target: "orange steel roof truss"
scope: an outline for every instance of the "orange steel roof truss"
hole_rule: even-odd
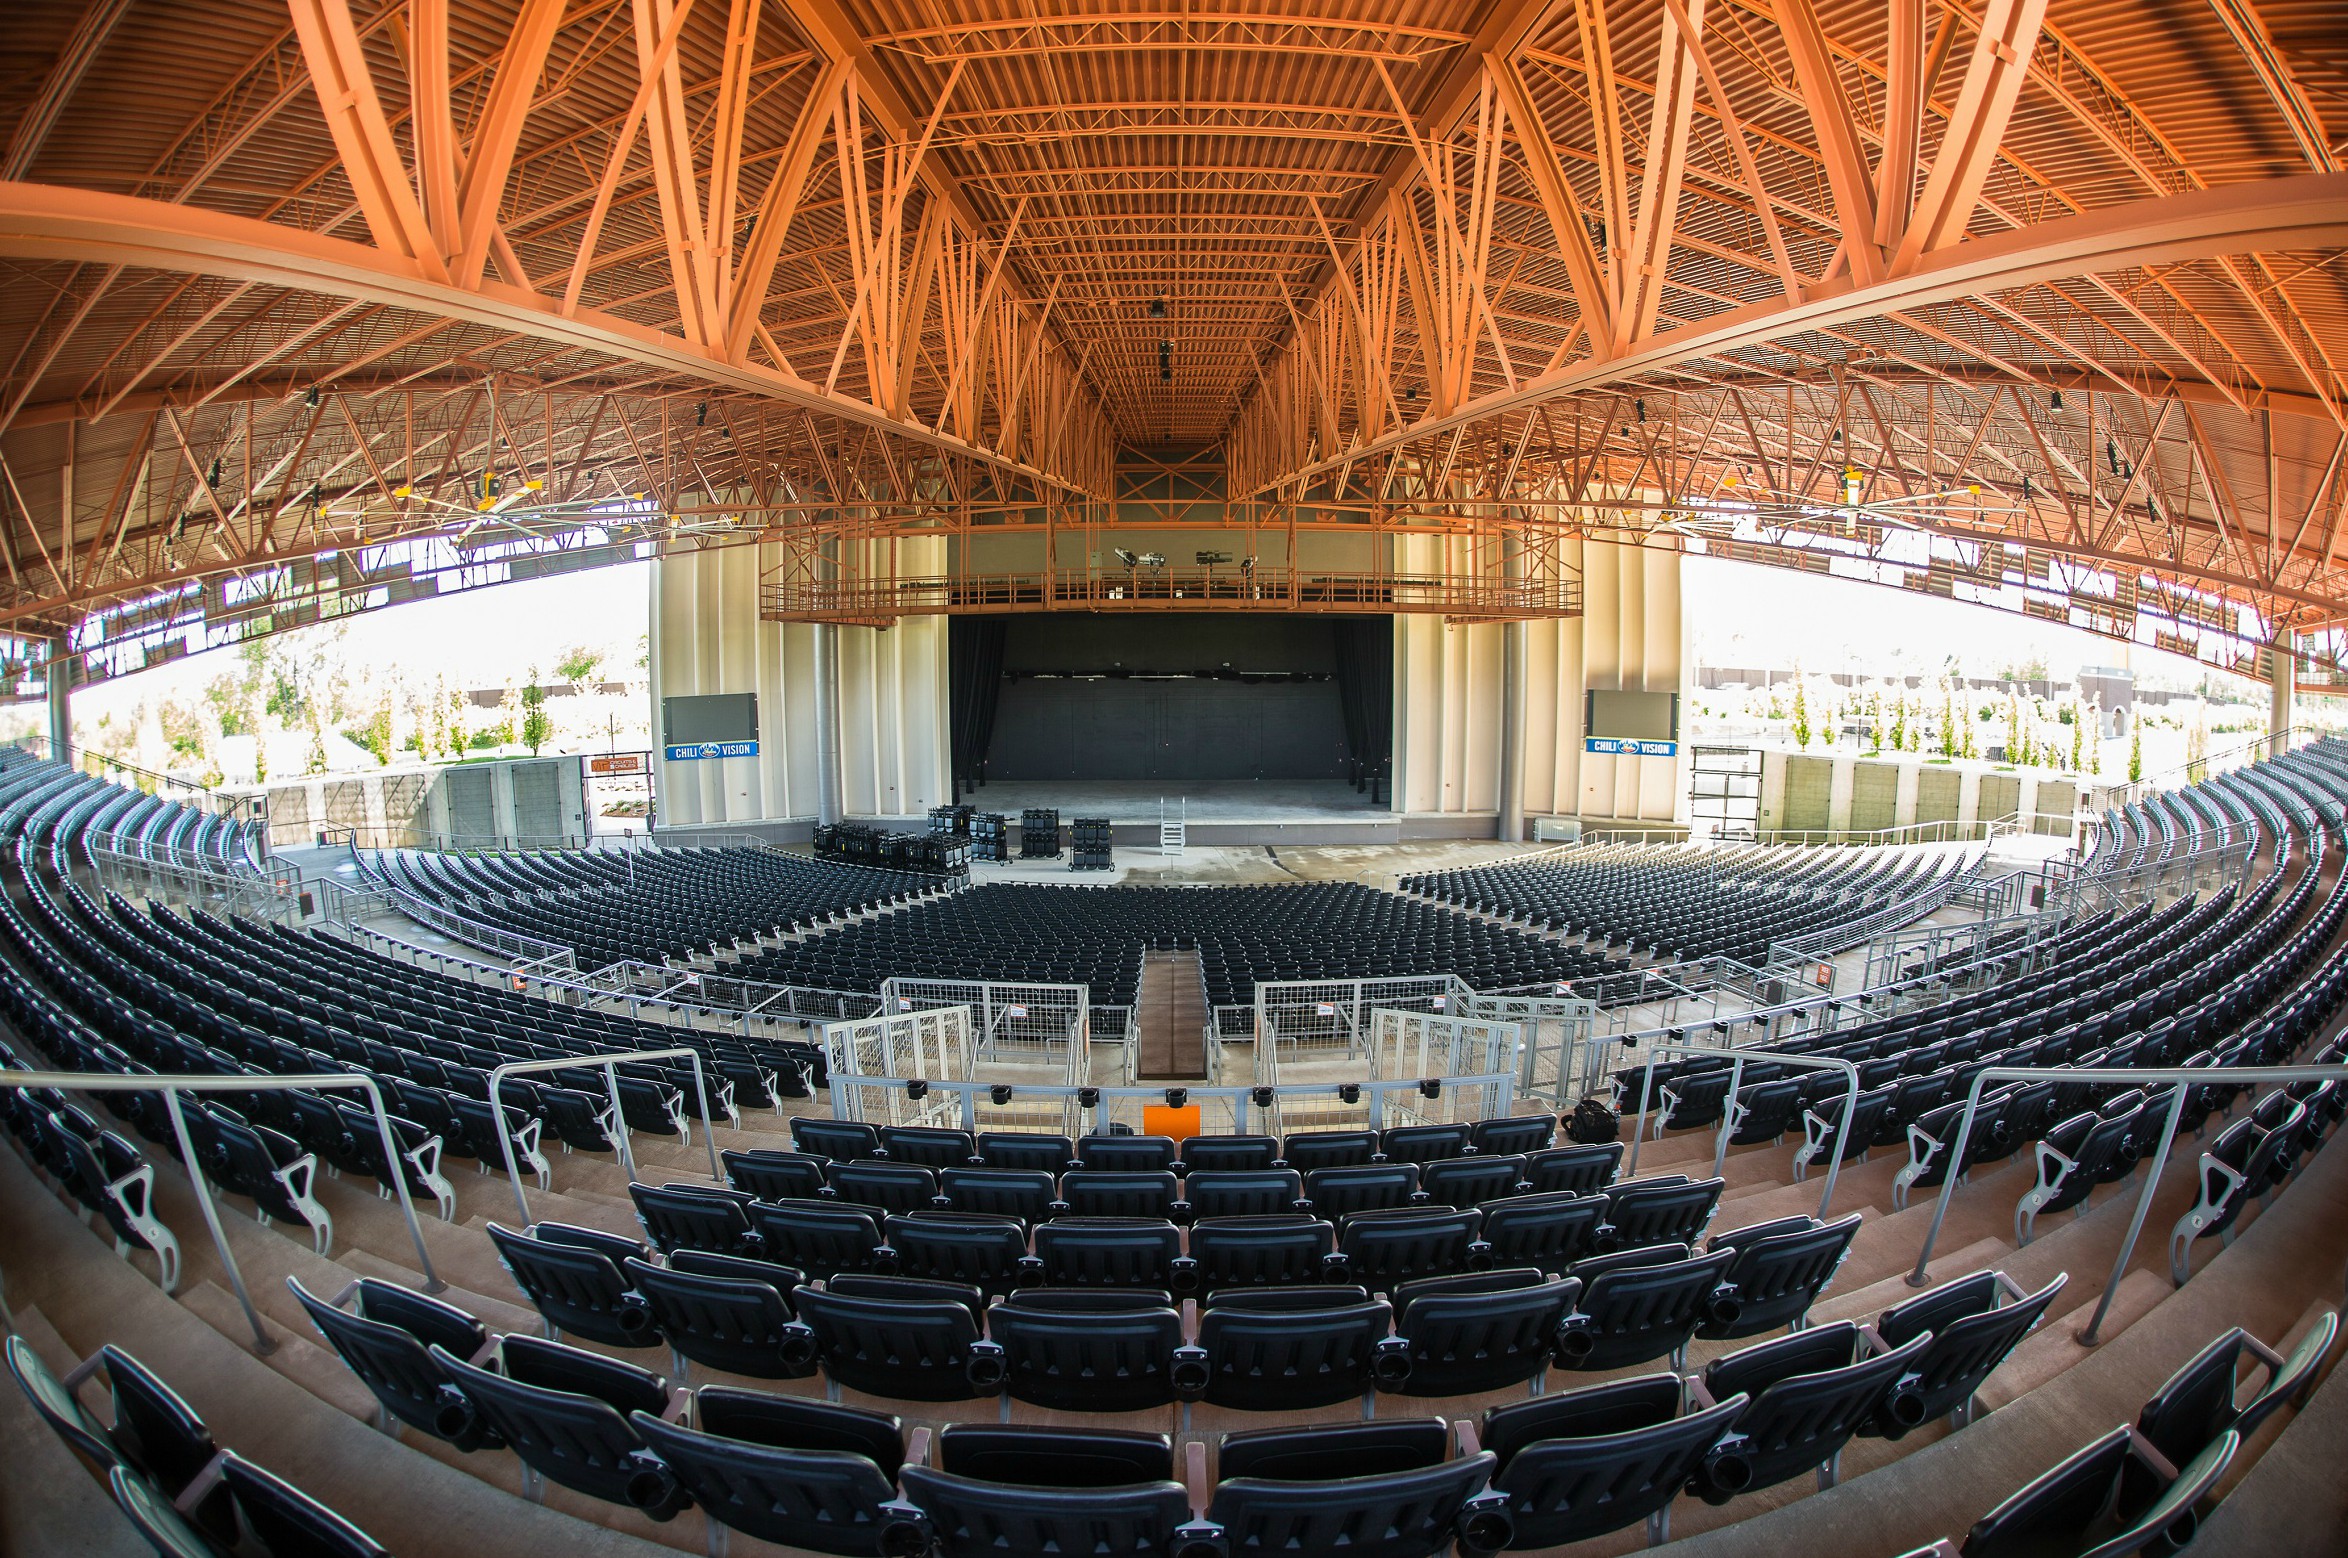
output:
[[[2152,609],[2251,641],[2293,626],[2332,662],[2348,612],[2348,39],[2335,0],[2213,0],[2151,12],[2129,0],[1233,0],[1038,6],[1023,0],[84,0],[14,8],[0,137],[0,633],[56,635],[197,580],[219,581],[421,537],[460,546],[579,532],[659,546],[818,536],[1116,523],[1118,470],[1152,451],[1215,451],[1226,494],[1209,524],[1368,525],[1539,541],[1589,534],[1939,587],[1952,577],[2015,578],[2114,620]],[[936,579],[861,581],[851,621],[994,599]],[[1415,607],[1475,618],[1573,610],[1566,580],[1479,605],[1449,578]],[[1108,583],[1011,586],[1013,604],[1110,609],[1141,597]]]

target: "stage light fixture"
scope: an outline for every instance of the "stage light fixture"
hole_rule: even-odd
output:
[[[1154,298],[1149,307],[1150,318],[1165,319],[1168,314],[1168,305],[1166,293],[1162,288]]]
[[[1120,547],[1112,549],[1118,560],[1130,569],[1139,566],[1140,559],[1136,554],[1125,548]]]
[[[2050,393],[2050,410],[2059,413],[2064,409],[2064,402],[2062,393],[2058,388]]]
[[[695,427],[699,427],[706,424],[708,412],[708,404],[705,400],[696,405]]]

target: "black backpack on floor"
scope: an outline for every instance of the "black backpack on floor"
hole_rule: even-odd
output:
[[[1594,1096],[1583,1098],[1565,1122],[1566,1135],[1573,1143],[1587,1145],[1612,1143],[1620,1138],[1620,1123],[1616,1112]]]

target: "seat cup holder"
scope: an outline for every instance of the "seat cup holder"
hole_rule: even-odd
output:
[[[1892,1423],[1903,1433],[1921,1426],[1926,1419],[1926,1409],[1923,1397],[1912,1385],[1903,1385],[1895,1390],[1887,1400],[1885,1410]]]
[[[1211,1384],[1212,1374],[1209,1356],[1203,1348],[1188,1345],[1175,1349],[1169,1373],[1170,1384],[1180,1398],[1194,1400],[1203,1396]]]
[[[653,1318],[646,1303],[639,1295],[628,1294],[614,1313],[614,1322],[619,1330],[631,1337],[643,1337],[653,1330]]]
[[[1707,1453],[1698,1479],[1700,1496],[1709,1504],[1721,1505],[1751,1485],[1755,1470],[1745,1450],[1743,1436],[1733,1436]]]
[[[1007,1361],[999,1345],[987,1342],[979,1342],[974,1345],[965,1367],[966,1379],[976,1389],[982,1391],[1000,1391],[1008,1373]]]
[[[639,1451],[630,1456],[631,1471],[624,1488],[625,1497],[630,1505],[657,1521],[669,1520],[692,1502],[680,1485],[672,1470],[655,1456]]]
[[[896,1501],[883,1506],[884,1518],[876,1534],[877,1547],[883,1558],[924,1558],[932,1549],[931,1529],[926,1514],[915,1506]]]
[[[1198,1522],[1178,1528],[1170,1558],[1229,1558],[1230,1549],[1228,1537],[1221,1528],[1208,1523]]]
[[[443,1385],[438,1392],[433,1422],[434,1432],[440,1437],[453,1443],[469,1437],[477,1428],[478,1418],[474,1404],[453,1385]]]
[[[802,1323],[793,1322],[784,1327],[779,1353],[781,1363],[787,1368],[802,1371],[813,1370],[820,1355],[818,1341],[813,1331]]]
[[[1469,1499],[1456,1524],[1457,1545],[1462,1554],[1489,1554],[1501,1552],[1510,1546],[1515,1536],[1515,1525],[1506,1494],[1488,1493]]]
[[[1723,1327],[1732,1327],[1740,1320],[1744,1310],[1743,1302],[1732,1289],[1725,1288],[1715,1292],[1706,1302],[1706,1311],[1713,1323]]]
[[[1555,1353],[1560,1362],[1569,1367],[1574,1367],[1586,1362],[1595,1351],[1598,1338],[1595,1329],[1586,1323],[1569,1322],[1561,1326],[1555,1342]]]
[[[1371,1375],[1376,1388],[1385,1391],[1397,1390],[1408,1382],[1412,1371],[1412,1360],[1407,1342],[1399,1338],[1389,1338],[1375,1346],[1371,1360]]]

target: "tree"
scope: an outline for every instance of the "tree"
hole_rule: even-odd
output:
[[[597,678],[605,659],[604,652],[583,644],[571,648],[565,652],[555,668],[559,677],[568,685],[582,689]]]
[[[2206,704],[2197,702],[2194,722],[2187,735],[2186,760],[2187,775],[2189,782],[2198,784],[2207,777],[2207,764],[2209,733]]]
[[[1952,760],[1959,755],[1959,745],[1954,694],[1952,689],[1944,683],[1939,738],[1941,755]]]
[[[520,690],[519,699],[523,711],[520,734],[521,741],[535,757],[553,734],[553,721],[545,709],[546,691],[539,683],[539,669],[535,666],[530,668],[528,684]]]
[[[354,734],[356,742],[374,755],[380,765],[389,766],[394,752],[394,722],[390,693],[384,692],[374,710]]]
[[[2131,785],[2140,782],[2143,777],[2143,759],[2141,737],[2142,721],[2138,719],[2131,721],[2131,740],[2128,770],[2128,778]]]
[[[1908,701],[1904,689],[1893,700],[1890,724],[1890,744],[1894,752],[1904,751],[1908,745],[1909,717]]]
[[[2068,709],[2071,734],[2069,767],[2074,772],[2082,771],[2085,751],[2085,735],[2089,720],[2087,712],[2074,700]]]
[[[1795,684],[1791,718],[1791,733],[1798,748],[1805,748],[1809,745],[1812,730],[1805,685],[1798,677]]]
[[[2022,761],[2018,755],[2023,749],[2026,737],[2021,704],[2017,695],[2010,691],[2007,695],[2005,715],[2006,740],[2005,745],[2007,763],[2015,763]]]

